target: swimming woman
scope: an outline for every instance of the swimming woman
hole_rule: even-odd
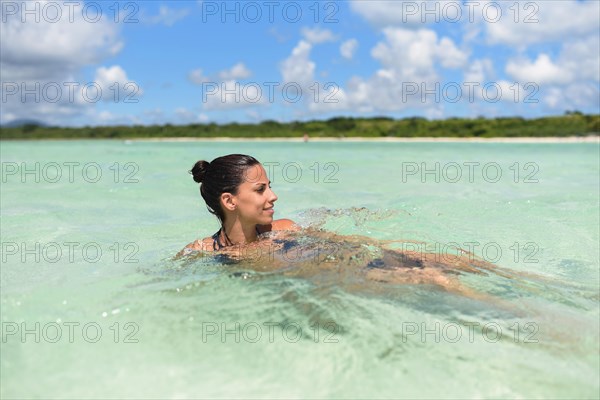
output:
[[[484,274],[496,267],[491,264],[471,258],[467,253],[454,256],[450,262],[443,260],[438,255],[396,250],[389,247],[384,241],[358,236],[341,236],[334,233],[311,229],[302,230],[290,219],[274,220],[274,205],[278,198],[272,189],[265,168],[254,158],[248,155],[232,154],[217,158],[210,163],[203,160],[196,162],[191,171],[194,181],[200,184],[200,193],[209,211],[217,217],[222,227],[211,236],[188,244],[177,256],[211,253],[223,254],[257,271],[281,270],[284,274],[302,277],[316,277],[320,280],[345,282],[370,281],[411,284],[432,284],[450,291],[477,297],[474,293],[460,283],[457,276],[466,273]]]
[[[298,230],[299,228],[289,219],[274,220],[274,205],[278,198],[271,188],[271,184],[264,168],[254,157],[238,154],[233,154],[217,158],[210,163],[203,160],[197,161],[190,172],[193,176],[194,181],[200,184],[200,193],[210,213],[215,214],[220,223],[221,227],[215,234],[202,240],[197,240],[187,245],[179,255],[188,254],[193,251],[217,251],[235,245],[245,245],[256,241],[259,235],[266,232],[284,230]]]
[[[520,305],[501,298],[469,287],[461,282],[461,276],[492,275],[490,280],[509,279],[512,286],[529,290],[536,289],[535,282],[539,282],[542,291],[552,282],[539,276],[502,269],[459,249],[453,256],[395,249],[398,242],[379,240],[357,235],[345,236],[309,227],[302,229],[289,219],[274,220],[274,205],[278,199],[272,189],[265,169],[255,158],[246,155],[234,154],[217,158],[210,163],[203,160],[196,162],[191,171],[194,181],[200,184],[200,193],[209,211],[217,217],[222,227],[211,236],[191,243],[176,255],[192,263],[205,254],[216,255],[215,259],[228,264],[230,260],[235,264],[231,276],[247,276],[246,271],[277,273],[287,277],[295,277],[311,281],[318,290],[341,289],[348,291],[398,294],[398,285],[427,285],[492,305],[495,310],[506,311],[515,316],[526,315]],[[529,304],[526,309],[534,309]]]

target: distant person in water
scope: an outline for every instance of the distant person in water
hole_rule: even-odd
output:
[[[256,241],[259,234],[271,231],[300,229],[291,220],[287,219],[274,220],[274,204],[278,198],[271,188],[271,183],[262,165],[252,156],[237,154],[232,154],[216,158],[210,163],[204,160],[197,161],[189,172],[193,175],[194,182],[200,183],[200,193],[210,213],[215,214],[220,223],[221,227],[215,234],[202,240],[197,240],[187,245],[178,255],[184,255],[196,251],[215,251],[234,245],[243,245]]]

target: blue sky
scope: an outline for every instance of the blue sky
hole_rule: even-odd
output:
[[[164,1],[26,2],[2,0],[1,61],[2,99],[1,124],[26,117],[64,126],[101,125],[220,123],[326,119],[335,116],[422,116],[427,118],[516,116],[531,117],[562,114],[569,109],[598,114],[600,105],[600,6],[598,1],[371,1]]]

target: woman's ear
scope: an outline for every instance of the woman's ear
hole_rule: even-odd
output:
[[[230,211],[234,211],[236,208],[236,201],[235,196],[234,196],[230,193],[222,193],[220,199],[222,206],[226,209]]]

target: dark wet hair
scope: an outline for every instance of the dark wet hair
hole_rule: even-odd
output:
[[[194,182],[201,183],[200,192],[210,213],[215,214],[223,226],[225,215],[220,203],[220,197],[222,193],[230,193],[236,196],[239,186],[245,181],[245,173],[247,169],[259,163],[255,158],[247,155],[237,154],[231,154],[214,159],[211,163],[204,160],[197,161],[189,173],[193,175]]]

